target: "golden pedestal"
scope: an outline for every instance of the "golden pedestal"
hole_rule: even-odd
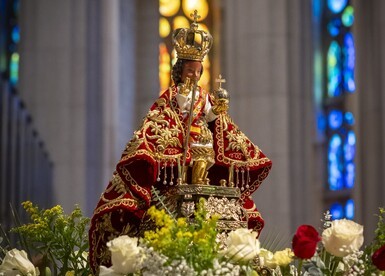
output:
[[[240,228],[247,228],[247,214],[241,204],[240,198],[241,194],[239,188],[228,187],[207,185],[191,184],[182,184],[174,187],[168,191],[167,196],[173,203],[174,209],[173,211],[176,211],[177,217],[185,217],[192,221],[198,203],[201,198],[205,199],[204,207],[207,212],[207,218],[208,218],[215,214],[220,216],[217,225],[219,232],[226,232]]]

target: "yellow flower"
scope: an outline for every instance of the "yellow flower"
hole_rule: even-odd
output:
[[[275,252],[273,258],[276,264],[280,266],[285,266],[289,265],[292,261],[294,256],[294,254],[290,248],[286,248],[286,249],[279,251]]]
[[[178,218],[177,223],[177,227],[187,227],[187,223],[185,218]]]
[[[170,229],[167,227],[162,227],[159,231],[159,235],[164,236],[169,236],[170,234]]]
[[[193,236],[194,235],[190,232],[185,232],[184,231],[183,236],[187,238],[192,238]]]
[[[262,248],[261,249],[259,255],[261,266],[265,266],[269,268],[275,269],[277,265],[274,259],[274,254],[270,251],[266,249]]]
[[[178,231],[176,235],[177,239],[182,239],[184,235],[185,234],[181,231]]]
[[[166,215],[165,210],[158,210],[154,207],[156,206],[152,206],[148,209],[147,213],[150,217],[153,221],[154,220],[156,226],[160,227],[164,226],[168,226],[174,222],[172,218],[167,214]]]

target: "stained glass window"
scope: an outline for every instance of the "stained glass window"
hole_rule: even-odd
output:
[[[351,32],[349,32],[344,35],[343,42],[343,52],[344,56],[343,65],[343,70],[344,77],[343,75],[344,83],[344,88],[347,92],[351,92],[351,93],[355,91],[354,69],[355,67],[355,52],[354,41],[353,36]]]
[[[332,41],[330,44],[327,55],[327,61],[328,83],[328,96],[331,97],[336,97],[340,95],[341,93],[341,77],[342,79],[341,72],[341,49],[337,41]]]
[[[346,6],[348,2],[348,0],[327,0],[327,3],[329,10],[336,14],[340,13]]]
[[[331,214],[332,214],[332,219],[340,219],[345,218],[350,219],[354,219],[355,211],[354,200],[352,199],[346,199],[348,200],[344,200],[336,202],[330,205],[329,209]]]
[[[333,219],[340,219],[344,217],[344,209],[341,203],[335,203],[330,206],[330,212],[332,216]]]
[[[317,122],[319,121],[319,114],[323,114],[325,124],[317,124],[317,131],[324,134],[326,171],[325,186],[325,209],[329,209],[334,219],[345,218],[354,219],[355,204],[353,198],[356,176],[356,165],[355,161],[356,149],[355,119],[353,111],[349,107],[348,100],[351,94],[356,92],[354,73],[355,67],[355,53],[354,36],[351,31],[354,21],[354,10],[349,0],[314,0],[314,19],[319,21],[320,31],[319,48],[321,53],[316,54],[324,56],[323,65],[318,64],[322,69],[315,70],[315,78],[322,74],[324,82],[318,80],[318,84],[324,92],[320,93],[318,88],[314,90],[318,105],[321,110],[317,116]],[[322,100],[317,100],[322,93]]]

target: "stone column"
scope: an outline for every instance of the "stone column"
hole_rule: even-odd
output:
[[[73,204],[77,203],[82,204],[85,196],[85,158],[84,149],[86,145],[86,138],[84,129],[86,128],[86,99],[85,95],[86,79],[86,7],[86,1],[35,0],[37,1],[22,1],[20,20],[21,27],[20,62],[20,94],[27,107],[30,111],[36,127],[46,143],[46,146],[54,164],[54,192],[56,204],[61,204],[67,209],[73,208]]]
[[[28,1],[22,2],[21,25],[22,40],[21,49],[20,93],[35,121],[37,128],[45,140],[55,166],[54,183],[55,201],[70,210],[75,203],[79,203],[89,216],[95,207],[101,193],[105,188],[124,147],[154,99],[158,96],[158,1],[94,0],[37,0],[32,3]]]
[[[354,24],[354,33],[356,37],[356,75],[358,111],[357,124],[358,157],[359,161],[357,168],[357,177],[356,186],[359,188],[357,194],[357,214],[359,219],[365,226],[365,231],[366,241],[369,242],[374,236],[373,232],[376,227],[378,219],[373,215],[378,213],[378,207],[385,207],[385,189],[384,185],[385,173],[385,96],[384,92],[385,88],[384,70],[385,66],[385,21],[383,14],[385,11],[385,3],[380,0],[374,0],[372,1],[354,1],[354,5],[356,16],[356,20]]]
[[[138,18],[136,23],[137,27],[136,31],[138,41],[136,53],[137,58],[136,69],[136,100],[136,124],[135,128],[137,128],[153,103],[158,98],[160,89],[159,80],[159,45],[160,41],[159,30],[159,5],[158,1],[142,1],[138,0],[137,14]]]
[[[286,233],[293,232],[300,222],[312,220],[312,215],[319,209],[314,206],[315,186],[311,178],[312,132],[314,126],[312,110],[312,88],[311,83],[312,75],[311,44],[311,2],[298,0],[289,2],[283,0],[275,1],[262,0],[250,1],[226,1],[222,3],[224,10],[222,32],[222,74],[227,80],[226,87],[231,96],[230,105],[230,114],[238,125],[252,141],[256,143],[273,162],[273,167],[271,173],[255,194],[254,199],[266,222],[266,232],[278,232],[281,228]]]

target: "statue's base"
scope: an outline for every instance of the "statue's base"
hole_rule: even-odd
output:
[[[173,203],[176,213],[178,217],[184,217],[193,220],[194,212],[196,211],[196,207],[201,198],[205,199],[204,207],[207,212],[207,218],[208,218],[215,214],[220,216],[217,225],[217,227],[220,232],[234,230],[240,228],[247,228],[247,214],[241,204],[240,198],[241,194],[239,188],[196,184],[180,184],[168,190],[167,196]]]

